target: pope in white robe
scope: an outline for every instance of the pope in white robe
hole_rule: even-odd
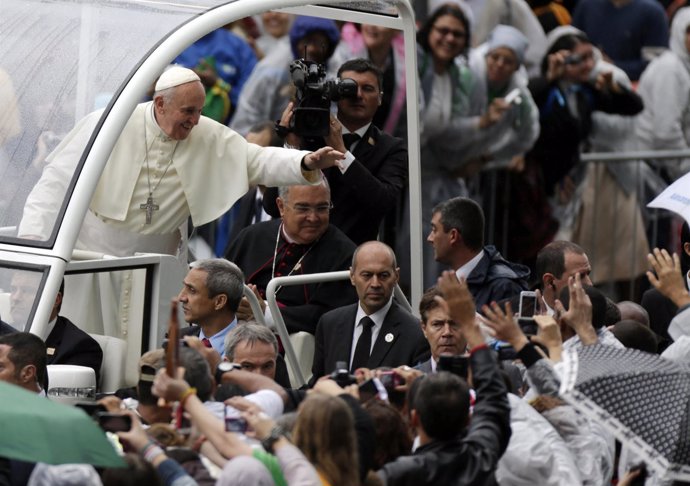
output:
[[[119,256],[131,255],[137,252],[177,253],[180,240],[180,229],[190,215],[195,227],[212,221],[224,214],[253,185],[275,186],[316,183],[322,178],[319,169],[335,165],[342,155],[328,147],[312,152],[253,145],[227,127],[201,115],[205,97],[203,86],[194,72],[186,68],[174,67],[164,73],[157,82],[153,102],[138,104],[123,130],[109,158],[92,199],[77,242],[77,248]],[[82,152],[103,112],[98,111],[86,116],[67,136],[49,157],[43,175],[28,197],[18,232],[19,237],[47,240],[53,230],[61,204]]]

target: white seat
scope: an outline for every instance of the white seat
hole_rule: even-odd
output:
[[[299,332],[297,333],[290,334],[290,340],[294,349],[298,362],[297,364],[306,380],[309,381],[311,374],[315,349],[315,340],[314,335],[306,332]],[[294,386],[297,382],[293,370],[293,363],[287,362],[288,373],[290,380]]]
[[[98,342],[103,352],[103,359],[100,372],[100,391],[103,393],[112,393],[125,386],[125,369],[127,345],[126,341],[118,338],[96,334],[88,334]]]
[[[47,367],[49,386],[47,393],[50,398],[54,400],[70,404],[76,402],[95,398],[96,390],[96,378],[94,370],[89,367],[74,365],[61,365],[48,365]]]

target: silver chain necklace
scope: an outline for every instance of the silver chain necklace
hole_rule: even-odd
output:
[[[147,180],[148,190],[148,195],[146,203],[140,204],[140,209],[146,211],[146,217],[145,224],[151,224],[152,222],[153,211],[160,209],[153,199],[153,194],[161,183],[173,161],[176,150],[179,144],[179,139],[176,143],[168,163],[163,173],[153,188],[151,186],[151,182],[149,164],[149,159],[148,155],[150,150],[155,142],[155,137],[150,146],[148,143],[147,134],[146,118],[145,121],[145,146],[146,150],[145,155],[145,160]]]

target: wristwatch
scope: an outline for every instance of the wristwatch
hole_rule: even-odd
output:
[[[230,362],[226,361],[223,361],[218,364],[214,376],[217,384],[220,385],[221,383],[223,374],[230,371],[237,369],[241,369],[242,368],[240,364]]]
[[[261,444],[266,451],[272,454],[274,452],[273,447],[276,441],[282,437],[286,436],[286,434],[282,427],[276,424],[271,430],[268,436],[261,440]]]

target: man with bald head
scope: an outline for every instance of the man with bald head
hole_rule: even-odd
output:
[[[370,241],[358,246],[353,255],[350,271],[350,281],[355,288],[359,299],[358,303],[335,309],[323,315],[317,326],[314,362],[312,367],[313,381],[334,370],[337,362],[344,361],[353,372],[358,368],[394,367],[402,365],[413,366],[429,357],[429,346],[422,332],[420,321],[401,306],[393,298],[393,291],[399,279],[399,270],[394,252],[388,245],[377,241]]]
[[[648,328],[650,327],[650,321],[649,314],[645,308],[641,305],[631,301],[623,301],[616,303],[621,315],[620,321],[629,320],[635,321]]]
[[[221,216],[253,185],[315,184],[323,177],[318,169],[331,167],[343,156],[328,146],[313,153],[251,144],[229,128],[201,115],[205,99],[204,86],[192,70],[175,66],[163,73],[156,84],[153,101],[138,105],[130,117],[111,153],[92,199],[76,247],[120,256],[131,255],[138,251],[176,254],[181,237],[179,229],[191,215],[194,226],[205,224]],[[101,116],[101,111],[90,114],[81,121],[49,157],[43,175],[28,198],[18,233],[20,237],[46,240],[50,235],[64,195],[84,149]]]
[[[550,243],[540,250],[536,259],[536,276],[540,281],[543,300],[548,307],[549,313],[553,313],[555,302],[562,290],[568,286],[568,280],[571,276],[580,275],[582,283],[591,287],[592,283],[589,276],[592,270],[586,253],[580,246],[572,242],[563,240],[558,240]]]

